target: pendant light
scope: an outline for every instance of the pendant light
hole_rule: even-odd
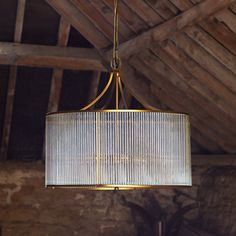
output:
[[[96,190],[123,190],[156,187],[161,186],[191,186],[190,136],[189,117],[187,114],[156,110],[141,110],[119,109],[119,94],[121,94],[121,98],[126,105],[122,87],[120,69],[121,64],[118,55],[118,0],[115,0],[114,6],[114,43],[110,77],[108,82],[101,94],[92,102],[80,111],[62,112],[51,113],[46,115],[46,170],[45,185],[48,187],[75,187]],[[100,109],[102,110],[89,110],[93,105],[106,93],[113,81],[115,83],[116,105],[115,110]]]

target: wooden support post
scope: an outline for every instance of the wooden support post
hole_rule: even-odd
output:
[[[56,112],[58,109],[60,99],[60,95],[62,83],[63,73],[63,69],[55,68],[53,71],[52,77],[50,94],[49,99],[48,108],[48,112]],[[68,24],[62,17],[61,19],[58,34],[58,46],[60,46],[62,47],[67,45],[70,31],[70,24]]]
[[[6,102],[5,115],[4,120],[3,131],[1,147],[1,152],[0,159],[4,160],[7,159],[8,149],[10,136],[11,126],[12,117],[14,101],[15,90],[17,74],[17,66],[11,66],[10,69],[7,97]],[[22,37],[22,33],[23,25],[26,0],[18,0],[17,11],[15,27],[14,37],[14,41],[18,43],[20,43]]]
[[[61,90],[63,77],[63,69],[55,68],[54,70],[53,68],[52,76],[50,93],[48,105],[48,112],[54,112],[58,111],[60,99]],[[70,31],[70,24],[62,17],[61,16],[60,23],[58,33],[58,41],[57,45],[61,47],[65,47],[67,45],[69,37]],[[42,150],[42,158],[44,161],[45,157],[45,139],[44,141]]]

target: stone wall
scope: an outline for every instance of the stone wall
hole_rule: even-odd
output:
[[[165,222],[166,230],[166,234],[171,229],[179,228],[180,225],[188,224],[196,228],[201,228],[213,235],[236,236],[236,231],[235,225],[236,219],[236,185],[235,181],[236,173],[236,167],[216,167],[207,165],[203,166],[199,165],[193,167],[193,187],[189,188],[166,188],[150,190],[120,191],[116,192],[110,191],[84,191],[76,189],[48,189],[44,188],[44,166],[41,162],[26,163],[6,162],[0,164],[0,228],[2,236],[35,236],[53,235],[62,236],[74,235],[89,236],[120,236],[153,235],[153,231],[156,224],[160,221]],[[169,232],[169,235],[178,235],[177,231],[173,233]]]

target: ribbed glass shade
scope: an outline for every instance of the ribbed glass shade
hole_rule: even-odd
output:
[[[106,111],[54,113],[47,115],[46,122],[46,186],[71,187],[82,187],[94,189],[128,189],[158,186],[181,185],[191,186],[190,140],[189,123],[189,117],[185,114],[165,112],[126,110],[104,110]]]

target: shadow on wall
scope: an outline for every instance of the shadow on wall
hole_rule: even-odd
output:
[[[191,222],[188,221],[183,217],[191,211],[196,209],[199,210],[200,204],[195,198],[196,202],[183,207],[178,203],[177,198],[183,195],[193,200],[191,197],[175,189],[176,194],[174,198],[175,204],[179,205],[179,209],[168,219],[167,214],[161,206],[159,202],[151,192],[146,192],[146,196],[148,200],[146,206],[144,207],[141,206],[132,202],[127,201],[124,196],[120,196],[118,202],[122,205],[131,209],[133,220],[135,224],[137,231],[137,236],[214,236],[207,233],[197,229],[191,226]]]

